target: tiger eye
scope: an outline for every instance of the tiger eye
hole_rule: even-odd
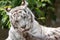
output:
[[[18,10],[15,10],[16,13]]]
[[[27,12],[25,9],[24,12]]]

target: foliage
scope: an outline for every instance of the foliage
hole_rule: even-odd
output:
[[[37,20],[43,23],[44,25],[46,21],[48,16],[49,15],[51,19],[55,20],[56,18],[56,16],[54,14],[54,0],[27,0],[28,4],[29,3],[28,7],[32,10],[36,17],[36,21]],[[9,18],[6,14],[6,12],[4,8],[9,7],[13,8],[20,5],[21,4],[21,0],[0,0],[0,27],[3,28],[10,28],[10,25]]]
[[[54,9],[54,4],[55,0],[28,0],[30,9],[34,12],[35,15],[37,20],[43,24],[45,24],[47,19],[50,17],[52,20],[56,20],[56,16],[54,15],[55,7]]]

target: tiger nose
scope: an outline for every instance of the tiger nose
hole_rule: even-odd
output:
[[[26,25],[23,26],[21,28],[25,29],[23,28],[26,28]]]

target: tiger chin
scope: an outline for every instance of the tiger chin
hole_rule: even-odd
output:
[[[5,40],[60,40],[60,28],[56,28],[46,27],[39,24],[35,19],[35,17],[31,11],[27,6],[27,5],[26,1],[24,6],[24,4],[20,6],[10,9],[6,8],[7,12],[8,17],[9,16],[11,24],[11,27],[8,34],[8,38]]]

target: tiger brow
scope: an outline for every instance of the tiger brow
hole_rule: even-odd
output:
[[[17,10],[13,11],[15,12],[19,11]],[[18,9],[21,10],[23,9]]]

